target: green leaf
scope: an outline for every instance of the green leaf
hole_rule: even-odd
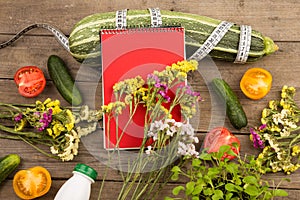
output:
[[[233,195],[233,193],[226,193],[225,198],[225,200],[231,200],[231,199]]]
[[[228,151],[227,152],[228,155],[237,156],[237,154],[231,149]]]
[[[207,196],[211,196],[213,193],[213,192],[211,188],[206,188],[208,189],[203,190],[203,194]]]
[[[171,177],[171,180],[176,181],[180,178],[179,177],[178,173],[174,173]]]
[[[276,189],[275,191],[274,189],[274,196],[288,196],[288,193],[284,190],[280,189]]]
[[[246,184],[244,187],[246,193],[250,195],[251,196],[257,196],[259,193],[259,191],[257,187],[253,185]]]
[[[230,173],[235,174],[236,172],[236,168],[233,164],[232,166],[232,163],[231,163],[227,165],[225,165],[226,170]]]
[[[272,198],[273,196],[271,192],[270,191],[266,191],[264,196],[264,200],[265,198],[267,200]]]
[[[259,185],[257,179],[253,176],[247,176],[243,178],[243,182],[247,184],[252,184],[258,186]]]
[[[226,152],[227,152],[232,148],[228,145],[222,145],[219,150],[219,153],[223,154],[222,155]]]
[[[240,145],[236,142],[233,142],[231,145],[237,149],[239,146]]]
[[[195,182],[188,182],[186,185],[186,192],[185,190],[186,195],[188,195],[192,194],[192,193],[194,190],[195,186]]]
[[[198,196],[194,196],[193,195],[192,200],[199,200],[199,197]]]
[[[199,167],[201,164],[201,160],[199,159],[193,159],[192,162],[192,166],[195,167]]]
[[[223,192],[220,190],[216,190],[215,189],[214,194],[212,197],[213,200],[216,200],[223,199]]]
[[[212,155],[208,153],[204,153],[200,154],[199,158],[203,160],[210,161],[212,160]]]
[[[236,190],[236,188],[234,184],[232,183],[228,183],[225,185],[225,189],[228,191],[230,191],[235,192]]]
[[[195,186],[193,193],[192,191],[192,195],[198,195],[202,192],[203,188],[203,184],[199,184],[201,185],[196,185],[196,188]]]
[[[220,171],[219,169],[214,167],[215,168],[209,168],[207,174],[208,176],[214,178],[218,173],[219,175]]]
[[[185,188],[182,186],[178,186],[174,188],[173,187],[172,194],[176,196],[176,194],[177,196],[182,189],[184,192]]]
[[[174,166],[171,170],[171,172],[176,173],[182,172],[181,171],[181,170],[178,166]]]

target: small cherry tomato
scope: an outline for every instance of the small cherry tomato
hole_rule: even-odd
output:
[[[227,145],[231,146],[231,150],[236,154],[239,154],[240,148],[240,142],[238,138],[232,134],[229,130],[224,127],[217,127],[213,129],[206,135],[206,136],[204,140],[204,148],[208,148],[207,152],[210,153],[214,152],[218,152],[221,146],[223,145]],[[231,160],[235,158],[235,156],[224,153],[223,157],[222,155],[222,160],[225,158],[227,158]],[[235,143],[239,144],[237,148],[231,144]]]
[[[271,88],[272,82],[272,75],[267,70],[260,68],[252,68],[248,70],[247,70],[243,76],[240,82],[240,87],[242,91],[247,97],[251,99],[256,100],[260,99],[267,95]]]
[[[13,188],[17,196],[18,196],[22,199],[29,200],[27,199],[32,199],[45,195],[49,190],[51,186],[52,182],[50,174],[48,170],[43,167],[39,166],[38,166],[25,170],[21,170],[16,173],[13,180]]]
[[[22,67],[15,73],[14,78],[14,80],[18,87],[18,90],[21,95],[25,97],[35,97],[41,93],[44,89],[46,85],[46,80],[43,71],[39,68],[35,66],[24,66],[26,67]]]

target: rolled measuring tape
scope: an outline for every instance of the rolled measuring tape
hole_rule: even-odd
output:
[[[197,50],[189,59],[195,59],[199,61],[208,55],[220,41],[224,36],[233,24],[234,23],[222,21],[214,30],[201,47],[200,46]],[[3,43],[0,43],[0,49],[9,46],[17,40],[23,35],[27,32],[35,28],[43,28],[52,32],[55,37],[60,44],[70,53],[68,38],[57,28],[51,25],[44,23],[36,23],[38,24],[33,24],[26,27],[19,32],[13,37],[9,40]],[[241,25],[240,28],[240,37],[238,50],[236,58],[234,63],[246,63],[249,54],[251,43],[251,26]],[[126,18],[128,9],[124,9],[122,10],[116,11],[116,29],[123,29],[127,27],[127,23]],[[150,15],[151,19],[151,27],[158,27],[162,26],[162,19],[160,11],[158,8],[149,8]]]

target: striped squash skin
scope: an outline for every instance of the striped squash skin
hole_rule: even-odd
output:
[[[99,30],[103,28],[115,28],[115,12],[109,12],[107,13],[100,13],[91,15],[84,18],[75,25],[69,37],[70,50],[73,57],[78,61],[87,63],[90,65],[99,65],[101,56]],[[203,44],[207,38],[221,21],[216,19],[213,19],[208,17],[185,13],[168,11],[162,10],[161,13],[164,25],[180,25],[185,28],[185,32],[186,38],[185,37],[186,48],[189,48],[192,53]],[[233,25],[214,49],[210,52],[210,56],[214,58],[233,62],[236,56],[239,42],[240,29],[238,25]],[[252,62],[258,60],[264,56],[275,52],[278,48],[276,44],[269,38],[264,36],[258,31],[252,30],[251,46],[247,62]],[[146,27],[150,25],[150,13],[146,10],[128,10],[127,15],[127,27]]]

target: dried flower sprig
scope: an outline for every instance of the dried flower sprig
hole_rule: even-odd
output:
[[[139,76],[121,81],[117,83],[113,86],[115,101],[102,106],[102,110],[110,121],[114,116],[117,122],[119,116],[126,107],[129,111],[128,124],[131,123],[132,117],[136,113],[138,105],[145,107],[144,126],[144,141],[138,152],[138,156],[132,162],[126,163],[129,169],[126,175],[121,172],[124,183],[117,199],[128,199],[130,193],[131,199],[153,198],[153,191],[157,189],[156,196],[159,191],[158,180],[164,177],[166,183],[168,180],[168,174],[172,163],[181,156],[188,157],[197,157],[198,153],[193,143],[198,143],[198,139],[194,134],[194,130],[188,122],[194,115],[196,111],[197,102],[202,100],[198,92],[193,92],[191,87],[186,84],[187,73],[197,70],[198,62],[193,60],[188,61],[184,60],[173,64],[160,71],[155,71],[147,76],[145,81]],[[181,121],[174,120],[172,115],[175,107],[180,107],[181,113]],[[113,155],[114,157],[119,156],[118,142],[115,150],[110,154],[114,154],[116,150],[118,155]],[[100,199],[103,185],[100,189],[98,199]],[[118,138],[123,138],[121,134]]]
[[[261,120],[262,125],[255,129],[251,128],[250,131],[251,135],[250,136],[254,147],[257,148],[263,149],[256,159],[257,165],[261,167],[259,169],[262,173],[271,172],[275,172],[282,171],[288,174],[297,170],[300,166],[300,158],[298,149],[300,148],[300,135],[298,131],[300,128],[299,124],[300,116],[300,110],[294,99],[294,97],[296,90],[294,87],[283,86],[281,93],[281,100],[273,100],[269,101],[269,106],[263,109]]]
[[[13,129],[8,126],[0,125],[0,130],[5,132],[6,134],[0,135],[0,138],[15,139],[22,140],[34,147],[34,148],[48,156],[57,158],[63,161],[71,161],[78,153],[79,144],[81,136],[84,136],[96,130],[96,124],[102,117],[102,111],[90,110],[86,105],[74,108],[71,112],[71,109],[62,107],[59,100],[52,100],[48,97],[44,102],[37,100],[34,104],[16,105],[0,103],[1,109],[0,116],[2,119],[6,119],[7,123],[12,122]],[[42,144],[50,147],[50,154],[38,148],[35,144]],[[31,128],[34,130],[26,133],[25,128]]]

